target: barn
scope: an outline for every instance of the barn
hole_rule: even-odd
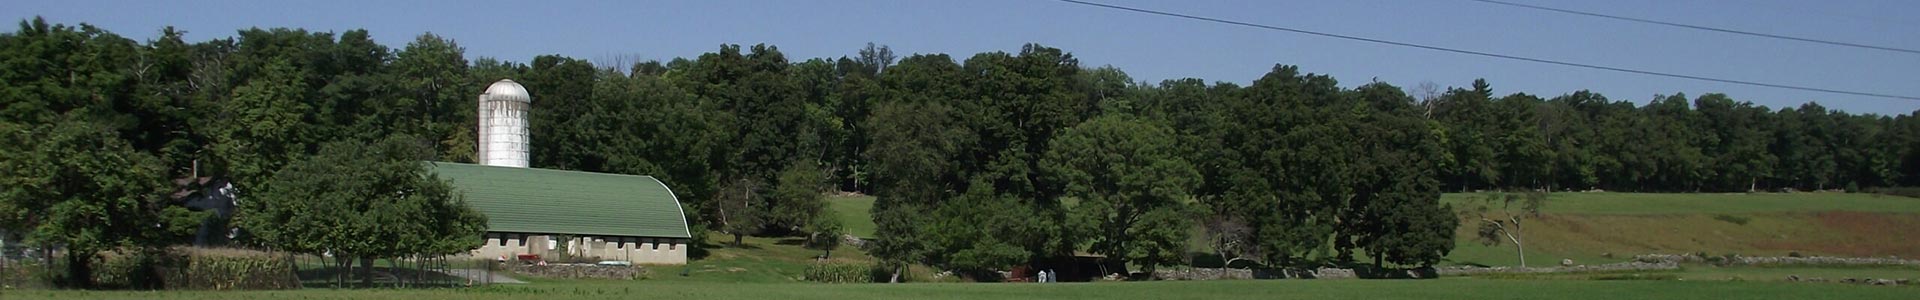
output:
[[[536,255],[545,260],[563,259],[598,261],[602,260],[625,261],[637,264],[686,264],[691,236],[682,207],[672,191],[657,178],[643,176],[429,161],[429,169],[442,180],[446,180],[469,204],[488,218],[488,231],[485,235],[485,244],[471,253],[475,256],[485,258],[512,258],[527,254]]]

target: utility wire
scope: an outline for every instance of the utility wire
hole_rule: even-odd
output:
[[[1677,23],[1630,17],[1571,10],[1511,2],[1491,0],[1467,0],[1470,1],[1547,11],[1578,15],[1669,26],[1741,35],[1798,41],[1838,46],[1872,49],[1913,54],[1920,54],[1920,50],[1844,42],[1747,31]]]
[[[1755,86],[1861,96],[1911,100],[1920,100],[1920,97],[1822,88],[1718,78],[1651,71],[1545,59],[1425,45],[1371,38],[1305,30],[1176,13],[1077,0],[1055,0],[1061,2],[1148,14],[1273,30],[1326,37],[1454,53],[1575,67],[1665,77]]]

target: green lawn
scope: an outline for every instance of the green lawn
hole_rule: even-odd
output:
[[[550,300],[585,299],[816,299],[845,300],[872,299],[1414,299],[1431,300],[1462,299],[1911,299],[1920,288],[1902,287],[1856,286],[1833,284],[1669,280],[1659,281],[1511,280],[1454,278],[1437,280],[1299,280],[1022,284],[876,284],[844,285],[789,283],[730,283],[646,281],[588,281],[538,282],[534,284],[451,290],[323,290],[223,292],[21,291],[7,291],[6,299],[376,299],[441,300],[537,299]]]
[[[874,196],[863,196],[846,197],[832,196],[827,198],[834,215],[841,220],[851,234],[864,238],[873,238],[876,226],[869,214],[874,201]]]
[[[1813,193],[1758,193],[1754,194],[1730,193],[1667,194],[1653,193],[1600,193],[1562,192],[1551,194],[1543,208],[1543,213],[1566,214],[1651,214],[1746,213],[1842,211],[1906,213],[1920,213],[1920,199],[1874,194],[1817,192]],[[1442,201],[1460,207],[1464,204],[1479,204],[1487,195],[1482,193],[1449,193],[1442,196]]]

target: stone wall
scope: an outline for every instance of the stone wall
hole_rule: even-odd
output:
[[[1164,268],[1155,270],[1152,277],[1157,280],[1222,280],[1245,279],[1351,279],[1360,277],[1356,271],[1351,269],[1322,267],[1315,269],[1296,268],[1274,269],[1230,269],[1208,268]]]
[[[1156,270],[1152,277],[1159,280],[1211,280],[1234,279],[1344,279],[1367,278],[1433,278],[1439,276],[1454,276],[1501,273],[1569,273],[1667,270],[1678,269],[1677,263],[1663,262],[1650,263],[1636,261],[1632,262],[1598,265],[1585,265],[1550,267],[1485,267],[1453,266],[1433,268],[1384,270],[1380,273],[1371,273],[1367,271],[1342,268],[1327,268],[1307,269],[1299,268],[1250,270],[1246,269],[1186,268],[1168,268]]]
[[[1920,266],[1920,260],[1912,260],[1895,257],[1876,258],[1866,257],[1836,257],[1818,256],[1796,257],[1758,257],[1736,256],[1712,256],[1660,254],[1635,255],[1635,262],[1695,263],[1725,265],[1805,265],[1828,266],[1837,265],[1860,266]]]
[[[1336,268],[1301,269],[1295,268],[1266,270],[1195,268],[1165,268],[1154,271],[1153,278],[1163,280],[1277,279],[1293,278],[1308,279],[1397,278],[1429,278],[1435,276],[1460,276],[1484,274],[1518,274],[1616,272],[1676,270],[1683,263],[1692,263],[1730,265],[1805,265],[1828,266],[1838,265],[1859,266],[1920,266],[1920,260],[1901,259],[1896,257],[1879,258],[1813,257],[1705,257],[1693,255],[1650,254],[1637,256],[1633,261],[1598,265],[1577,265],[1546,267],[1488,267],[1454,266],[1441,267],[1425,270],[1391,270],[1383,274],[1363,274],[1352,269]],[[1823,279],[1806,281],[1825,281]]]
[[[1911,285],[1915,283],[1913,279],[1898,278],[1894,279],[1870,278],[1843,278],[1835,280],[1830,280],[1819,277],[1813,277],[1805,278],[1795,275],[1789,275],[1785,280],[1789,282],[1837,283],[1865,285],[1888,286],[1894,286]]]
[[[1434,268],[1437,274],[1443,276],[1451,276],[1485,274],[1506,273],[1573,273],[1596,272],[1644,271],[1667,270],[1679,269],[1678,263],[1666,262],[1651,262],[1633,261],[1629,262],[1597,265],[1584,265],[1545,267],[1487,267],[1453,266]]]
[[[1248,269],[1197,268],[1166,268],[1155,270],[1153,278],[1159,280],[1211,280],[1234,279],[1253,279],[1253,271]]]
[[[501,269],[512,273],[541,278],[578,279],[617,279],[630,280],[643,278],[647,273],[647,269],[642,266],[609,266],[589,264],[543,264],[508,263],[501,265]]]

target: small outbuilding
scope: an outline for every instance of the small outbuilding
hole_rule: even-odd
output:
[[[448,181],[456,192],[463,195],[470,205],[489,218],[485,244],[471,253],[476,257],[510,259],[531,254],[549,260],[565,257],[586,261],[609,260],[626,261],[638,264],[686,264],[691,236],[683,208],[669,187],[654,177],[643,176],[429,161],[429,169],[440,178]]]

